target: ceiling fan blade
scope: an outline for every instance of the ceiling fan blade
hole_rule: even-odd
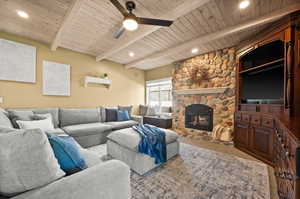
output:
[[[150,25],[164,26],[168,26],[167,27],[172,25],[173,23],[173,21],[167,20],[156,19],[146,18],[140,18],[138,17],[137,19],[139,24]]]
[[[122,36],[126,29],[123,27],[122,27],[115,33],[114,38],[116,39],[120,38]]]
[[[127,10],[124,8],[118,0],[110,0],[111,3],[121,12],[123,16],[127,16],[128,14]]]

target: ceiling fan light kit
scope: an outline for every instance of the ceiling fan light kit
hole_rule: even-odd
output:
[[[164,26],[167,27],[171,26],[173,23],[173,21],[157,19],[145,18],[136,17],[136,15],[132,13],[135,10],[136,6],[134,2],[132,1],[127,1],[125,4],[126,8],[117,0],[110,0],[110,1],[121,13],[124,17],[122,24],[123,25],[120,29],[115,35],[114,37],[117,39],[123,34],[125,30],[133,31],[137,29],[139,25],[139,24],[146,25]]]
[[[138,23],[134,16],[127,16],[129,17],[125,17],[123,22],[123,26],[126,30],[133,31],[137,29],[138,27]]]

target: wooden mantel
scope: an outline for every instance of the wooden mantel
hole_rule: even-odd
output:
[[[173,90],[174,94],[185,95],[200,95],[217,94],[221,94],[226,92],[229,88],[227,87],[218,87],[216,88],[204,88],[194,89],[178,90]]]

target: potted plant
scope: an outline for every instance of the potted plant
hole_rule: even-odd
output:
[[[108,79],[108,74],[106,73],[104,73],[103,76],[104,79]]]

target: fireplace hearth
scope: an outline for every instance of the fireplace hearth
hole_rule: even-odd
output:
[[[202,104],[194,104],[187,106],[185,110],[185,127],[194,129],[208,131],[212,131],[213,129],[213,108],[212,108],[209,106]]]

